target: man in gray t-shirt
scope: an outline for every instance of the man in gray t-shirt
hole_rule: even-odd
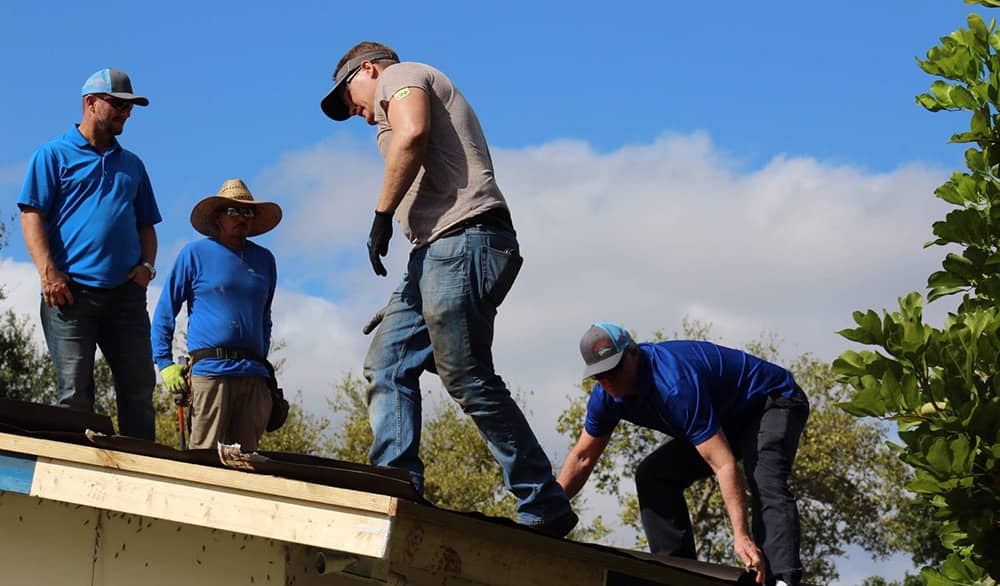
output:
[[[372,464],[408,469],[414,486],[422,493],[424,465],[418,455],[421,420],[420,375],[425,369],[437,373],[448,392],[474,420],[503,469],[507,487],[518,499],[518,521],[543,533],[562,537],[578,522],[562,489],[555,481],[549,461],[502,379],[494,372],[491,348],[497,309],[512,286],[522,262],[508,206],[495,181],[489,149],[475,112],[452,82],[441,71],[421,63],[401,62],[393,49],[378,43],[362,42],[348,51],[337,66],[333,88],[320,104],[327,116],[340,122],[356,115],[378,127],[377,142],[386,164],[367,247],[375,274],[387,275],[380,257],[387,255],[394,217],[413,246],[402,282],[390,298],[365,360],[364,374],[369,384],[369,416],[375,439],[369,455]]]

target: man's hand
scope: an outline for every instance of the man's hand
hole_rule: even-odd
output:
[[[69,287],[70,278],[67,275],[54,269],[46,271],[45,276],[41,277],[41,284],[43,299],[48,307],[60,306],[66,304],[74,304],[74,299]]]
[[[371,263],[375,273],[380,276],[387,276],[387,272],[380,258],[386,256],[388,251],[388,245],[392,235],[392,212],[386,212],[376,211],[369,237],[367,242],[367,246]]]
[[[182,366],[178,364],[171,364],[160,371],[161,376],[168,389],[174,396],[174,403],[180,406],[185,406],[190,404],[190,395],[187,382],[184,376],[184,370]]]
[[[737,538],[734,544],[734,548],[747,570],[752,569],[756,571],[756,583],[763,584],[765,580],[766,570],[766,564],[762,553],[749,535],[745,535]]]
[[[153,277],[152,273],[144,264],[139,264],[131,269],[128,274],[128,278],[145,288],[147,288],[149,283]]]

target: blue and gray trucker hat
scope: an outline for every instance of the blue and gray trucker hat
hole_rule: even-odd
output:
[[[129,76],[121,70],[106,68],[98,71],[91,75],[82,87],[81,96],[92,94],[107,94],[140,106],[148,106],[149,100],[145,97],[134,94]]]
[[[586,366],[582,375],[584,379],[615,368],[621,360],[626,349],[635,344],[630,334],[620,326],[607,322],[594,323],[585,333],[580,342],[580,351]]]

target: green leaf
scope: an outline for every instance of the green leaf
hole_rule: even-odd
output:
[[[921,570],[920,576],[926,581],[926,586],[956,586],[953,581],[949,580],[933,569],[929,567],[926,567]],[[970,0],[966,0],[968,3]]]
[[[922,403],[922,399],[916,375],[911,372],[907,372],[903,377],[901,381],[901,387],[902,403],[905,410],[912,410],[918,408]]]
[[[930,469],[939,479],[947,476],[951,469],[951,457],[948,442],[944,437],[937,437],[931,443],[925,454],[925,459]]]
[[[996,51],[1000,51],[1000,34],[996,33],[992,33],[989,37],[989,43],[992,48]]]
[[[833,368],[835,373],[845,376],[860,376],[866,374],[868,361],[866,360],[865,356],[855,351],[848,350],[841,354],[833,363]]]
[[[985,23],[981,17],[978,14],[972,13],[967,16],[967,22],[969,29],[973,34],[977,43],[984,46],[987,44],[988,34]]]
[[[950,182],[948,182],[937,188],[934,192],[937,197],[949,203],[957,205],[961,205],[965,203],[965,198],[958,190],[957,186]]]
[[[961,86],[951,86],[948,92],[949,98],[952,104],[963,109],[974,110],[978,108],[980,104],[973,94],[967,89]]]
[[[934,97],[929,94],[921,94],[916,97],[916,103],[919,105],[932,112],[942,111],[946,108],[938,102]]]
[[[897,422],[897,426],[900,431],[904,431],[912,429],[920,425],[924,420],[918,417],[906,416],[894,416],[893,419]]]
[[[984,220],[980,211],[975,209],[962,209],[953,211],[946,215],[945,220],[932,223],[933,233],[938,236],[940,240],[963,244],[974,244],[982,242],[986,228]]]
[[[953,272],[945,271],[936,272],[931,274],[928,279],[928,287],[936,287],[940,288],[955,287],[965,287],[969,285],[969,281],[967,277],[961,276]]]
[[[902,386],[894,373],[890,370],[885,373],[880,388],[880,396],[884,405],[897,411],[904,410],[902,392]]]
[[[851,401],[847,402],[837,403],[837,406],[849,413],[856,416],[866,416],[881,417],[885,415],[886,408],[881,396],[877,385],[872,384],[857,391]]]
[[[985,173],[987,169],[984,157],[982,151],[974,148],[966,149],[965,156],[966,164],[970,170],[980,173]]]
[[[930,330],[922,324],[908,321],[903,324],[903,337],[901,341],[901,347],[904,352],[911,353],[920,352],[928,340],[930,335]]]
[[[906,484],[906,488],[911,491],[920,494],[936,494],[941,491],[939,481],[926,477],[917,477]]]
[[[972,465],[972,453],[969,440],[965,435],[960,435],[952,440],[949,445],[952,460],[951,471],[956,474],[963,475],[967,475],[971,473]]]
[[[969,258],[953,253],[948,253],[942,263],[943,268],[947,271],[958,276],[968,279],[974,278],[980,275],[980,271]]]

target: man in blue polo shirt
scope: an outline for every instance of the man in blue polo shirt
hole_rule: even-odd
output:
[[[693,531],[682,491],[697,480],[716,474],[734,533],[734,549],[747,567],[757,569],[757,583],[799,585],[802,571],[799,555],[799,520],[795,499],[788,488],[788,479],[809,409],[807,399],[789,371],[747,353],[702,341],[669,341],[656,344],[635,344],[628,332],[613,323],[595,323],[581,338],[580,349],[586,365],[583,375],[596,380],[587,408],[583,433],[566,459],[557,480],[571,498],[583,487],[621,419],[668,434],[669,440],[640,463],[635,473],[641,520],[652,552],[695,558]],[[752,496],[753,530],[748,532],[744,479],[735,463],[741,459]]]
[[[82,121],[62,136],[44,144],[33,154],[18,201],[25,242],[40,276],[42,293],[41,320],[47,345],[56,370],[59,405],[92,411],[94,407],[94,364],[96,347],[100,348],[111,369],[117,395],[119,434],[153,440],[155,432],[152,392],[155,382],[149,338],[150,327],[146,304],[146,288],[155,275],[157,241],[154,227],[161,219],[146,170],[138,156],[122,148],[115,137],[121,133],[134,105],[148,106],[148,99],[134,94],[129,77],[123,71],[102,68],[88,79],[82,88]]]

